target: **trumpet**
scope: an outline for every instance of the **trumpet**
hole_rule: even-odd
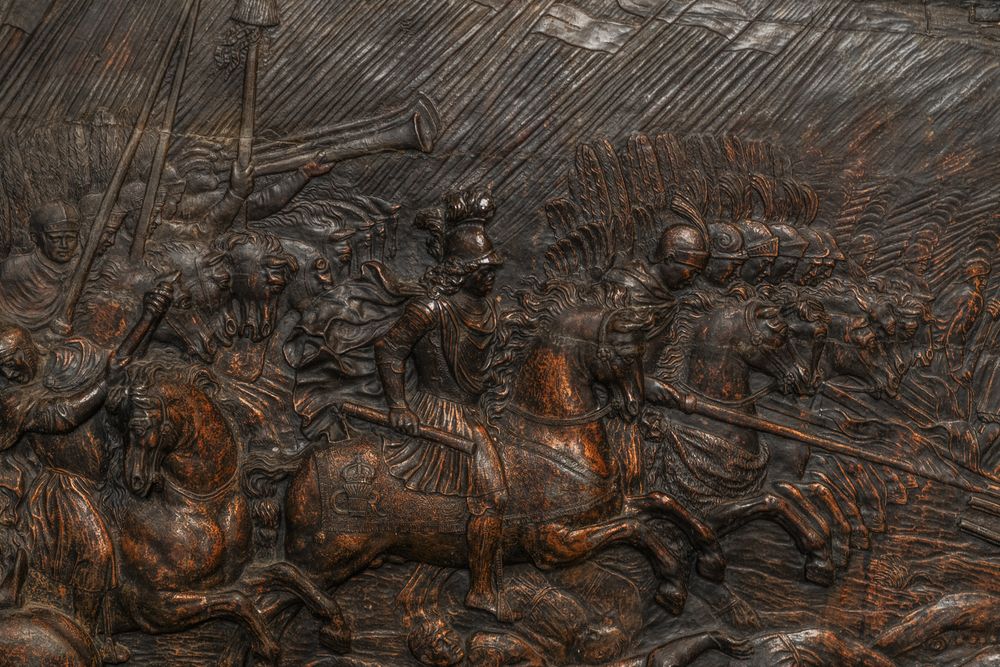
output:
[[[254,150],[255,173],[259,175],[275,174],[295,170],[313,160],[328,163],[389,151],[416,150],[426,153],[432,150],[438,137],[439,120],[432,101],[419,92],[413,103],[376,117],[313,129],[305,133],[255,145]]]

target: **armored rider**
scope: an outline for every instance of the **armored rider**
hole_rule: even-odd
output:
[[[467,191],[446,196],[442,205],[431,214],[418,217],[417,225],[431,231],[430,252],[439,261],[423,275],[424,295],[411,298],[400,317],[375,346],[376,361],[393,428],[416,437],[420,425],[428,425],[459,435],[476,444],[471,456],[415,437],[385,448],[389,469],[415,491],[466,496],[470,514],[467,530],[470,587],[465,604],[502,616],[500,605],[501,544],[502,519],[508,498],[504,469],[478,403],[486,391],[499,318],[498,298],[492,295],[496,272],[503,262],[485,230],[495,211],[492,196],[487,192]],[[406,390],[406,363],[412,357],[416,370],[416,389],[411,393]]]

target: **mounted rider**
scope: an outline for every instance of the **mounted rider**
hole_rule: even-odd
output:
[[[495,211],[491,194],[472,190],[446,196],[442,207],[418,216],[417,225],[431,231],[430,250],[439,263],[427,270],[422,281],[426,293],[410,300],[398,320],[375,345],[376,361],[393,427],[414,437],[420,425],[432,426],[466,438],[477,446],[471,456],[434,443],[412,437],[386,446],[386,456],[391,472],[413,490],[466,497],[470,514],[467,529],[470,587],[465,604],[500,615],[502,522],[507,500],[507,482],[500,458],[478,403],[488,387],[492,354],[500,317],[498,297],[491,297],[496,271],[503,263],[485,230]],[[411,357],[416,364],[416,391],[406,392],[406,364]]]
[[[0,392],[0,451],[11,449],[24,438],[43,466],[29,487],[24,505],[29,553],[21,553],[9,579],[4,583],[3,599],[18,600],[27,572],[64,588],[72,597],[73,609],[85,630],[95,637],[103,662],[118,663],[128,659],[127,648],[110,640],[102,642],[96,636],[106,593],[117,586],[115,551],[108,525],[99,506],[98,491],[107,472],[110,457],[99,436],[87,425],[107,398],[110,374],[127,364],[132,354],[139,349],[171,304],[169,285],[163,283],[145,297],[143,315],[117,351],[105,350],[83,337],[68,338],[52,346],[39,343],[26,328],[16,324],[0,324],[0,377],[6,384]]]

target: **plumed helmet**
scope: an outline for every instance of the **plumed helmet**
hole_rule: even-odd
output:
[[[734,225],[727,223],[713,223],[708,225],[710,245],[710,254],[712,258],[725,259],[746,259],[747,255],[744,248],[743,238],[739,231]]]
[[[802,227],[798,229],[800,234],[807,242],[807,246],[802,257],[809,259],[822,259],[828,257],[831,253],[831,249],[826,239],[815,230],[809,227]]]
[[[486,229],[495,211],[494,201],[491,192],[484,190],[466,190],[447,195],[443,201],[443,256],[460,262],[499,266],[503,264],[502,256],[494,248]]]
[[[666,228],[662,233],[652,258],[654,262],[673,261],[700,269],[704,268],[709,255],[706,246],[704,233],[697,227],[686,224],[675,224]]]
[[[748,257],[776,257],[778,253],[778,239],[764,223],[750,219],[743,219],[736,224],[743,237],[745,251]]]
[[[823,239],[830,249],[830,258],[836,261],[843,261],[845,257],[836,240],[830,232],[824,229],[817,229],[816,231]]]
[[[794,226],[786,224],[779,223],[769,225],[770,232],[778,238],[778,256],[797,259],[802,257],[808,243]]]

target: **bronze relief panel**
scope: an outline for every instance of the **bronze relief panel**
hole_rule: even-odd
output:
[[[0,665],[686,665],[990,665],[1000,663],[1000,317],[998,153],[1000,12],[994,2],[803,0],[450,0],[389,2],[300,0],[0,0]]]

